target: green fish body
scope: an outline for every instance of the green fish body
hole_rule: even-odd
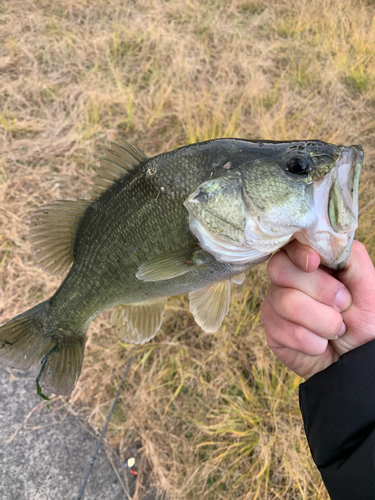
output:
[[[47,272],[55,274],[71,269],[53,297],[0,326],[0,361],[10,366],[31,368],[43,387],[58,394],[69,394],[77,382],[81,369],[87,328],[94,317],[109,308],[114,308],[112,321],[119,335],[127,342],[142,343],[153,337],[161,324],[165,301],[168,296],[189,293],[190,309],[199,325],[207,332],[216,332],[229,309],[231,281],[242,282],[243,273],[295,238],[316,248],[325,264],[333,268],[342,267],[348,258],[358,218],[358,180],[364,154],[359,146],[336,146],[319,141],[274,142],[233,139],[219,139],[191,145],[148,159],[142,151],[124,141],[108,149],[95,178],[92,200],[62,201],[40,207],[30,218],[30,239],[33,252],[40,266]]]

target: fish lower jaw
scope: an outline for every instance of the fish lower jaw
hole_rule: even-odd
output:
[[[309,246],[318,252],[321,258],[321,264],[332,269],[342,269],[349,257],[355,230],[344,234],[333,233],[328,231],[321,231],[310,233],[307,231],[300,231],[293,236],[300,242]]]

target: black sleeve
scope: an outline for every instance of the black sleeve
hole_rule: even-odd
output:
[[[300,386],[299,392],[301,409],[306,433],[314,461],[319,469],[332,500],[375,500],[375,340],[341,356],[338,361],[323,371],[316,374]]]

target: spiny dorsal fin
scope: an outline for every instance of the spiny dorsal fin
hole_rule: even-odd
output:
[[[157,281],[169,279],[185,274],[203,265],[204,265],[204,252],[200,249],[183,249],[158,255],[155,257],[141,264],[136,274],[137,278],[142,281]]]
[[[119,179],[130,172],[133,168],[143,161],[147,160],[147,156],[138,148],[130,144],[123,139],[120,139],[117,144],[111,141],[111,148],[105,148],[105,158],[100,160],[100,168],[96,169],[97,175],[94,179],[94,184],[91,199],[94,200],[99,197]]]
[[[165,298],[158,299],[125,305],[120,305],[115,308],[112,314],[112,323],[118,334],[124,341],[136,344],[142,344],[153,338],[160,327],[162,322],[162,318],[164,311]]]
[[[64,200],[60,200],[48,205],[42,206],[36,211],[32,213],[29,222],[29,239],[32,251],[40,267],[46,272],[50,274],[58,274],[68,270],[73,261],[73,246],[78,226],[87,208],[91,203],[90,201],[80,200],[76,201]]]
[[[126,160],[134,166],[148,159],[144,152],[136,146],[131,144],[124,139],[119,139],[117,143],[110,142],[112,150],[119,156]]]
[[[231,286],[231,280],[226,280],[209,285],[203,288],[189,293],[189,306],[190,310],[193,315],[196,322],[206,333],[215,333],[219,328],[224,318],[228,313],[230,304]]]

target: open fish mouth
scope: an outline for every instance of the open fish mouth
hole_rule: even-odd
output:
[[[312,186],[313,192],[311,199],[314,206],[309,207],[315,212],[318,218],[318,223],[312,228],[303,230],[295,234],[295,238],[299,241],[310,246],[320,254],[322,264],[333,269],[343,269],[349,257],[355,231],[358,226],[358,190],[359,178],[364,156],[361,146],[355,145],[350,147],[339,146],[340,154],[334,166],[329,173],[322,178],[313,182]]]

